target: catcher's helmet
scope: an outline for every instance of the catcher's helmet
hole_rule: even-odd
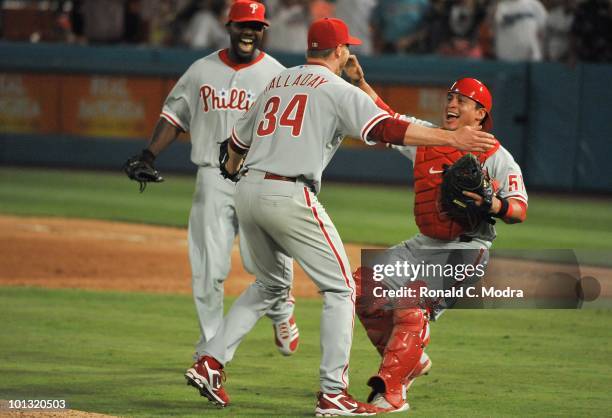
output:
[[[486,86],[479,80],[472,78],[463,78],[458,80],[449,88],[449,92],[457,93],[470,98],[482,105],[487,112],[487,116],[484,121],[483,126],[483,130],[488,131],[492,130],[493,122],[491,113],[492,105],[492,95]]]

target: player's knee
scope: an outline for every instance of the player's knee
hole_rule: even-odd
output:
[[[286,298],[290,291],[290,286],[276,284],[272,284],[265,281],[255,280],[254,286],[257,290],[261,297],[268,299],[275,299],[279,297]]]
[[[399,325],[403,328],[415,332],[421,332],[425,326],[426,320],[425,316],[421,308],[398,308],[393,310],[393,321],[394,325]]]

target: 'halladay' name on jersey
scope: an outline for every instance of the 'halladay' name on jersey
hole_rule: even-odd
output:
[[[295,74],[282,74],[274,78],[269,84],[264,91],[265,94],[272,89],[286,87],[292,87],[296,86],[316,88],[328,82],[328,80],[323,76],[310,73],[304,74],[299,73]]]

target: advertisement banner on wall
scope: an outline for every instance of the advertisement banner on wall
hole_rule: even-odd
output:
[[[7,133],[55,133],[59,131],[59,76],[48,75],[0,73],[0,132]]]
[[[61,98],[63,107],[62,118],[62,128],[65,133],[83,136],[132,138],[145,138],[149,137],[158,119],[163,101],[164,83],[161,79],[141,77],[91,76],[64,76],[62,81]]]

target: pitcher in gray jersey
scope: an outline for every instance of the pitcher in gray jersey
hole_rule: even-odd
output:
[[[359,137],[367,142],[380,141],[400,144],[441,145],[460,142],[453,134],[396,120],[375,105],[368,95],[338,77],[349,57],[348,45],[360,42],[349,35],[348,27],[340,19],[321,19],[314,22],[309,30],[307,64],[285,70],[271,80],[252,108],[236,123],[231,136],[228,161],[224,162],[223,171],[232,179],[248,150],[236,198],[239,221],[253,258],[256,282],[240,296],[224,319],[222,329],[203,349],[207,355],[209,399],[224,406],[228,399],[219,376],[224,365],[229,362],[241,341],[271,304],[284,297],[290,288],[293,277],[291,266],[295,258],[321,291],[324,301],[321,323],[321,344],[320,391],[315,411],[317,415],[366,415],[378,412],[376,408],[356,401],[348,393],[348,367],[354,320],[355,291],[348,260],[337,230],[317,197],[323,171],[345,135]],[[460,133],[477,149],[488,149],[494,141],[491,135],[468,129]]]
[[[367,382],[373,389],[368,399],[375,405],[388,411],[398,412],[407,410],[406,392],[416,378],[427,373],[431,367],[431,361],[424,351],[430,340],[429,321],[440,315],[441,310],[451,305],[453,300],[442,299],[422,301],[374,297],[372,291],[373,271],[368,268],[360,268],[352,275],[361,290],[357,300],[357,313],[369,336],[382,358],[378,373]],[[495,228],[484,221],[472,231],[454,232],[451,219],[445,218],[437,203],[444,164],[450,165],[464,153],[448,147],[393,146],[412,161],[415,180],[415,219],[421,233],[411,239],[397,245],[386,252],[383,265],[407,264],[414,266],[473,266],[484,271],[488,262],[488,251],[495,237]],[[484,153],[476,153],[491,177],[497,184],[491,214],[507,223],[517,223],[526,220],[527,198],[520,168],[509,152],[499,144]],[[476,79],[465,78],[457,81],[449,89],[443,117],[443,129],[455,130],[467,125],[482,126],[486,131],[492,128],[492,98],[486,86]],[[437,290],[446,289],[467,283],[477,278],[474,274],[470,278],[416,277],[420,285],[398,278],[385,279],[385,287],[396,290],[408,285],[418,291],[420,287]],[[384,103],[367,83],[357,59],[353,57],[346,71],[350,79],[390,114],[398,115]],[[432,124],[411,117],[401,116],[404,120],[428,126]],[[477,202],[482,203],[483,197],[469,193]]]

